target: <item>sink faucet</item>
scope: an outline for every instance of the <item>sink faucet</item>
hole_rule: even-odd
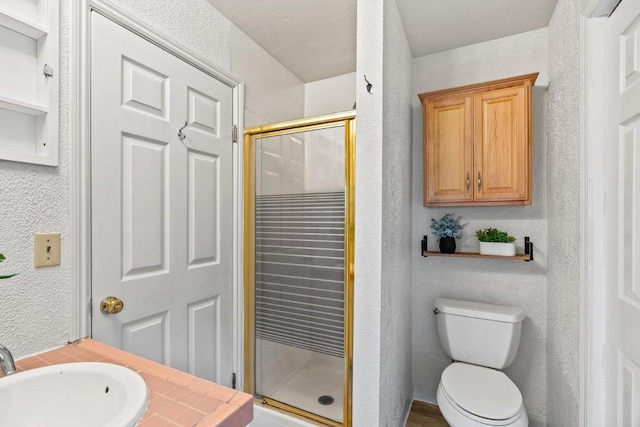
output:
[[[15,373],[16,369],[13,357],[11,353],[7,348],[0,344],[0,369],[5,373],[3,374],[7,376]]]

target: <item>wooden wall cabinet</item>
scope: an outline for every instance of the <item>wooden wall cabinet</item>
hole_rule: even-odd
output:
[[[501,205],[531,205],[531,89],[539,73],[535,73],[527,75],[461,87],[420,94],[423,109],[424,127],[423,155],[424,177],[424,206],[478,206]]]

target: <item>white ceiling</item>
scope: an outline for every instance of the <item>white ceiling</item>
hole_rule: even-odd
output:
[[[354,71],[356,66],[356,0],[207,0],[215,7],[292,72],[305,82],[314,81]],[[547,26],[557,0],[396,0],[401,15],[412,54],[416,57],[503,37],[540,28]]]

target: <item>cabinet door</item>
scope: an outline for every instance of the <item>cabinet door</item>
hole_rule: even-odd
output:
[[[424,110],[424,152],[423,161],[425,181],[424,186],[424,206],[460,202],[473,201],[472,180],[473,133],[472,128],[472,97],[459,97],[442,100],[427,100]]]
[[[474,133],[474,171],[473,176],[475,196],[475,201],[519,201],[523,204],[530,204],[529,163],[530,156],[529,127],[529,106],[530,86],[522,86],[512,88],[500,89],[478,94],[474,97],[475,101],[474,116],[475,120]]]

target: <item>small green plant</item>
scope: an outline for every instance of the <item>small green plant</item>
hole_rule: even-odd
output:
[[[17,274],[11,274],[9,275],[0,275],[0,279],[7,279],[12,277],[16,275]],[[4,261],[7,258],[2,254],[0,252],[0,263]]]
[[[432,218],[431,221],[430,227],[433,231],[431,232],[440,239],[440,238],[447,237],[459,238],[462,230],[468,223],[462,224],[459,221],[463,218],[459,216],[456,218],[453,213],[448,213],[438,220]]]
[[[516,239],[515,237],[511,236],[506,232],[498,230],[494,228],[486,228],[485,230],[476,230],[476,236],[480,242],[513,243]]]

